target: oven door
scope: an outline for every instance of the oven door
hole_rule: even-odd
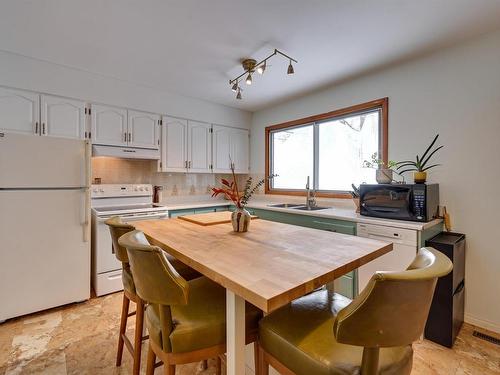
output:
[[[115,215],[103,215],[97,217],[96,222],[95,235],[96,247],[94,257],[95,267],[97,274],[121,269],[121,263],[116,257],[112,246],[112,242],[108,226],[105,223],[106,220]],[[134,221],[145,220],[165,219],[168,218],[168,211],[160,211],[158,212],[152,212],[136,214],[131,214],[119,215],[124,222],[133,224]]]
[[[361,206],[361,214],[363,215],[383,218],[403,220],[410,220],[414,219],[413,204],[413,192],[411,186],[385,185],[371,187],[362,193],[360,198]]]

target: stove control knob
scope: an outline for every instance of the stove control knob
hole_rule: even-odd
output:
[[[146,186],[145,189],[145,191],[149,191],[149,187]]]
[[[97,193],[98,191],[97,187],[96,189],[95,187],[93,190],[93,193]]]
[[[99,192],[104,193],[104,189],[102,187],[101,189],[100,187]]]
[[[142,186],[138,189],[141,191],[145,190],[144,189]]]
[[[133,189],[136,191],[138,191],[138,187],[137,186]]]

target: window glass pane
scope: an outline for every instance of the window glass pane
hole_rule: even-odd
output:
[[[272,187],[278,189],[304,189],[306,184],[307,176],[310,176],[312,187],[313,176],[314,144],[313,125],[309,125],[302,127],[288,129],[271,133],[271,139],[273,150],[273,157],[272,164],[273,168],[272,173],[280,175],[272,180]]]
[[[379,150],[379,111],[372,112],[321,123],[319,125],[319,178],[318,189],[323,190],[338,190],[345,191],[352,190],[351,183],[358,185],[363,182],[370,183],[375,183],[375,169],[362,168],[363,160],[370,160],[371,155]]]

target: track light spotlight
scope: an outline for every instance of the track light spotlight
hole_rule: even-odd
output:
[[[238,81],[235,81],[232,86],[232,88],[231,88],[233,92],[236,92],[238,89]]]
[[[267,62],[265,60],[264,63],[258,66],[257,68],[257,72],[262,75],[264,72],[265,71]]]
[[[241,90],[238,86],[238,88],[236,98],[237,99],[241,100],[242,99]]]
[[[252,78],[251,73],[249,73],[246,79],[246,83],[247,85],[251,85],[252,83]]]
[[[290,74],[294,74],[294,70],[291,59],[287,70],[287,74],[292,75]]]

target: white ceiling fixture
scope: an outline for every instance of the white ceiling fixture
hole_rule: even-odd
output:
[[[0,50],[6,51],[83,70],[133,83],[251,111],[255,111],[338,82],[438,49],[499,28],[500,0],[376,0],[356,1],[334,0],[252,0],[250,9],[248,1],[238,0],[201,1],[197,0],[75,0],[71,1],[51,0],[1,0],[0,5]],[[252,87],[243,92],[244,100],[234,100],[235,93],[227,89],[228,81],[241,73],[240,57],[248,54],[259,61],[275,48],[300,58],[300,69],[296,69],[293,79],[283,78],[290,61],[278,59],[268,62],[264,75],[252,75]],[[264,45],[270,46],[262,56],[250,52],[259,50]]]
[[[267,67],[267,61],[274,56],[279,55],[284,57],[289,60],[289,64],[287,70],[288,75],[294,74],[294,69],[292,64],[292,60],[296,64],[298,61],[280,51],[277,49],[273,49],[275,51],[258,63],[256,59],[248,58],[242,59],[242,66],[244,70],[240,75],[233,79],[229,80],[229,84],[233,92],[237,92],[236,99],[242,99],[241,90],[239,84],[243,77],[243,76],[247,75],[245,81],[247,85],[252,85],[252,75],[256,70],[260,75],[264,74]]]

